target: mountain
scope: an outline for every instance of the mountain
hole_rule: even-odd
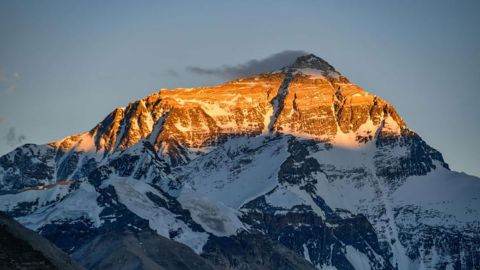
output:
[[[102,269],[102,257],[83,256],[103,249],[105,256],[127,256],[137,261],[158,256],[149,248],[140,248],[147,239],[150,247],[169,239],[187,246],[204,259],[203,263],[224,269],[480,269],[480,179],[450,170],[440,153],[431,147],[409,128],[389,103],[355,85],[324,60],[314,55],[304,55],[288,66],[273,72],[236,80],[217,86],[186,89],[161,90],[124,108],[117,108],[91,130],[44,145],[25,144],[0,158],[0,208],[25,226],[40,233],[89,269]],[[109,241],[119,242],[114,247]]]

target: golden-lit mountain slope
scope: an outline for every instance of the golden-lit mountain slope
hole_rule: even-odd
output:
[[[313,55],[298,58],[295,63],[278,71],[247,78],[238,79],[218,86],[186,89],[164,89],[143,99],[131,103],[125,108],[117,108],[93,129],[85,134],[71,136],[51,144],[65,151],[73,147],[78,151],[93,151],[103,153],[126,149],[143,139],[150,141],[156,150],[169,151],[173,145],[180,145],[194,149],[211,146],[229,136],[269,134],[277,132],[322,140],[349,147],[355,147],[371,139],[378,130],[399,134],[406,126],[392,106],[380,98],[367,92],[349,81],[323,60]]]

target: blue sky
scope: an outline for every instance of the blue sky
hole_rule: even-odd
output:
[[[226,78],[196,74],[186,70],[190,66],[209,68],[241,64],[253,59],[261,59],[286,50],[301,50],[311,52],[328,61],[352,81],[392,103],[410,127],[417,132],[431,145],[442,152],[453,169],[480,176],[480,115],[478,106],[480,69],[479,1],[412,1],[118,1],[12,1],[0,0],[0,144],[0,155],[9,151],[18,144],[27,142],[44,143],[90,129],[114,108],[164,88],[201,86],[222,83]]]

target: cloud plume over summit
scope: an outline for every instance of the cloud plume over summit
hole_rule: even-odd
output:
[[[297,57],[308,54],[307,52],[299,50],[286,50],[261,59],[253,59],[241,64],[235,65],[225,65],[215,68],[206,68],[195,66],[187,66],[187,71],[200,75],[214,76],[229,79],[249,76],[261,73],[269,72],[291,64]]]

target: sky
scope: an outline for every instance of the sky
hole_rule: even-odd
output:
[[[379,1],[131,1],[15,1],[0,0],[0,155],[23,143],[44,143],[89,130],[112,110],[163,88],[190,87],[219,84],[253,66],[272,67],[280,57],[301,51],[313,53],[327,61],[343,74],[366,90],[385,99],[394,106],[410,128],[417,132],[429,144],[441,152],[452,169],[480,177],[480,88],[478,82],[480,75],[480,1],[427,0]]]

